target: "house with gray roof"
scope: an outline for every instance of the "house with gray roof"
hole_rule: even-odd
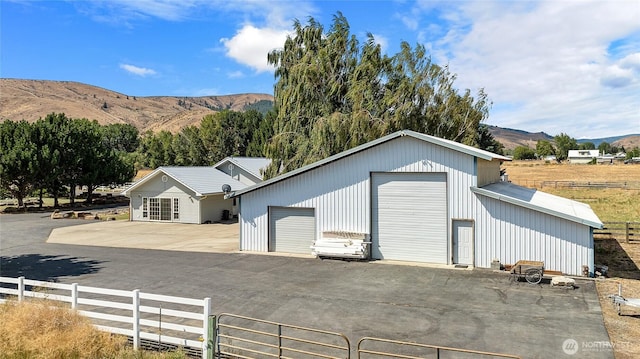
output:
[[[237,201],[232,199],[226,200],[223,196],[231,191],[243,190],[247,185],[235,179],[214,167],[159,167],[126,189],[123,194],[130,198],[130,215],[132,221],[149,221],[190,223],[199,224],[216,222],[227,219],[235,213]]]
[[[268,180],[232,192],[225,197],[239,199],[240,251],[311,254],[319,242],[334,244],[337,235],[344,239],[343,248],[349,249],[354,238],[361,238],[368,246],[368,258],[375,260],[392,260],[454,266],[490,268],[496,260],[505,266],[521,260],[543,261],[546,269],[572,275],[594,274],[593,228],[602,228],[602,223],[589,205],[501,181],[500,164],[510,158],[440,138],[406,130],[394,133]]]
[[[214,167],[230,176],[231,177],[247,185],[252,185],[263,181],[263,172],[266,168],[271,163],[271,159],[258,157],[238,157],[232,156],[224,159],[214,165]]]

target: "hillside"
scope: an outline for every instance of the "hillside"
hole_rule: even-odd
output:
[[[636,147],[640,147],[640,135],[630,135],[617,140],[611,143],[613,145],[617,147],[623,147],[626,149],[632,149]]]
[[[527,146],[530,148],[535,148],[538,141],[541,140],[553,140],[553,137],[543,132],[531,133],[525,131],[513,129],[496,127],[497,126],[489,126],[489,130],[496,140],[503,144],[506,150],[512,150],[519,146]]]
[[[264,101],[273,102],[273,96],[266,94],[245,94],[197,97],[182,97],[162,96],[140,97],[124,94],[93,86],[76,82],[10,79],[0,79],[0,121],[7,119],[18,121],[23,119],[32,122],[53,112],[62,112],[72,118],[85,118],[97,121],[101,124],[126,123],[136,126],[141,132],[166,130],[176,132],[189,125],[198,125],[204,116],[225,109],[242,112],[247,106],[260,105]]]
[[[506,150],[512,150],[519,146],[526,146],[535,150],[538,140],[544,140],[553,141],[553,136],[550,135],[543,132],[532,133],[520,130],[499,127],[493,126],[489,126],[489,130],[496,140],[497,140],[504,145]],[[626,149],[632,149],[636,147],[640,147],[640,135],[633,134],[631,135],[626,135],[606,138],[586,139],[577,140],[578,143],[591,142],[597,146],[603,142],[605,142],[618,147],[623,147]]]
[[[192,97],[159,96],[141,97],[116,92],[102,88],[77,82],[60,81],[10,79],[0,79],[0,121],[10,119],[15,121],[24,119],[32,122],[53,112],[62,112],[71,118],[86,118],[97,121],[101,124],[126,123],[133,125],[141,132],[167,130],[175,133],[190,125],[198,125],[204,116],[223,109],[238,111],[254,108],[264,111],[273,105],[273,96],[268,94],[243,94],[216,96]],[[522,145],[534,148],[538,140],[553,140],[552,136],[543,132],[531,133],[521,130],[488,126],[491,134],[509,150]],[[582,139],[578,142],[590,141],[596,143],[606,141],[614,145],[629,148],[640,146],[640,135],[630,135],[604,139]]]

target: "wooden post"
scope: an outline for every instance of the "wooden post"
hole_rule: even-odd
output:
[[[71,308],[73,309],[77,309],[78,299],[78,284],[76,283],[72,283],[71,288],[71,298],[72,296],[71,303]]]
[[[132,302],[133,332],[133,344],[134,350],[138,350],[140,346],[140,291],[137,289],[132,292]]]
[[[24,300],[24,294],[25,288],[24,281],[25,277],[23,276],[22,276],[18,278],[18,301],[21,302]]]
[[[625,243],[629,243],[630,239],[630,222],[626,222],[625,227]]]
[[[211,331],[212,329],[210,325],[211,309],[211,298],[205,297],[203,305],[203,336],[204,344],[202,348],[202,359],[208,359],[213,357],[214,350],[213,346],[216,343],[211,343],[212,333]],[[213,317],[214,322],[215,324],[215,317]],[[215,327],[213,331],[215,332]]]

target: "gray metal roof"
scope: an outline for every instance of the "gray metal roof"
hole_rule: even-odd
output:
[[[527,208],[554,216],[560,217],[568,220],[600,229],[603,228],[603,224],[598,217],[593,211],[590,206],[584,203],[553,195],[533,189],[522,187],[506,182],[499,182],[479,188],[473,187],[470,189],[475,193],[509,203]]]
[[[271,159],[260,157],[236,157],[232,156],[224,159],[215,164],[214,167],[217,168],[225,163],[229,163],[241,168],[255,176],[258,180],[262,180],[263,177],[261,171],[265,168],[271,163]]]
[[[283,180],[311,170],[354,154],[397,138],[407,136],[412,137],[430,143],[441,146],[476,157],[489,161],[493,160],[512,161],[507,157],[503,156],[453,141],[408,130],[402,130],[382,137],[316,162],[286,173],[263,182],[250,186],[231,195],[231,197],[241,195]]]
[[[155,170],[135,183],[124,191],[122,192],[126,197],[134,189],[144,185],[149,180],[163,174],[167,175],[191,190],[198,196],[217,194],[223,194],[222,187],[225,184],[231,185],[232,191],[242,190],[246,185],[238,181],[221,171],[213,167],[160,167]]]

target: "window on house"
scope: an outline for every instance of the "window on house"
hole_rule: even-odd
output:
[[[171,198],[160,198],[160,220],[163,221],[170,221],[171,219],[171,210],[172,212],[171,205],[172,203]]]
[[[160,202],[159,198],[149,198],[149,205],[150,219],[153,220],[160,220]]]
[[[173,201],[173,219],[175,220],[179,220],[179,198],[174,198]]]
[[[148,218],[148,199],[147,197],[143,197],[142,200],[142,217],[144,218]]]

